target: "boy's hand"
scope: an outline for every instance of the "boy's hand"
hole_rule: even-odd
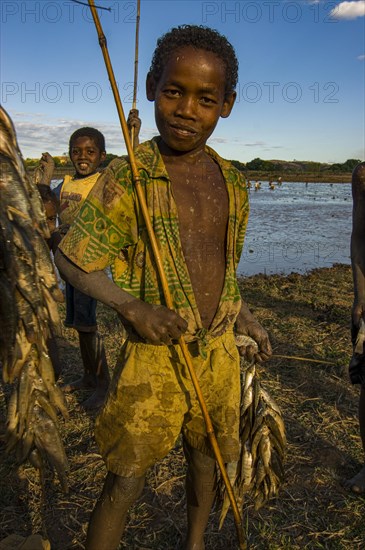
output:
[[[50,185],[51,181],[54,171],[55,163],[53,157],[47,152],[43,153],[42,152],[42,156],[40,160],[40,165],[42,172],[41,184]]]
[[[127,124],[129,132],[131,138],[132,140],[132,128],[134,132],[132,147],[135,148],[139,145],[139,134],[141,126],[141,120],[138,115],[139,115],[139,111],[136,109],[131,109],[127,120]]]
[[[256,346],[254,345],[244,343],[238,346],[240,355],[245,357],[248,361],[262,362],[268,360],[272,354],[272,349],[268,334],[258,321],[254,317],[245,304],[242,304],[241,310],[236,320],[235,329],[235,333],[237,336],[237,343],[239,340],[239,335],[248,336],[256,342]]]
[[[248,362],[254,361],[256,363],[262,363],[262,361],[267,361],[272,356],[272,351],[269,337],[265,329],[257,322],[248,326],[245,333],[239,332],[236,333],[236,338],[239,354],[245,357]],[[255,342],[246,342],[240,343],[240,336],[248,337]]]
[[[175,312],[163,306],[151,305],[139,300],[135,300],[124,305],[121,314],[131,323],[138,334],[148,342],[154,344],[163,344],[170,345],[173,340],[177,340],[187,329],[187,322]]]

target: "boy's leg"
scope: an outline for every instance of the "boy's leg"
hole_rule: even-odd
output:
[[[90,398],[83,402],[82,406],[86,409],[97,409],[103,404],[109,386],[110,380],[104,345],[101,336],[97,333],[96,313],[97,303],[94,299],[68,284],[66,287],[66,307],[67,311],[65,325],[70,326],[76,329],[79,336],[80,350],[83,364],[84,372],[81,378],[71,383],[64,386],[64,391],[73,391],[81,389],[96,389]]]
[[[188,465],[186,480],[187,512],[188,518],[188,531],[185,546],[185,550],[204,550],[204,534],[215,497],[216,483],[216,467],[215,460],[203,454],[190,446],[184,440],[184,450]]]
[[[98,332],[90,332],[92,333],[78,331],[79,335],[80,349],[84,370],[84,374],[81,380],[91,382],[91,387],[95,388],[94,393],[86,400],[82,404],[83,408],[90,409],[99,408],[104,402],[110,381],[110,377],[106,357],[104,345],[101,337]]]
[[[85,550],[117,550],[124,531],[127,513],[130,508],[141,494],[144,486],[145,476],[137,478],[127,478],[118,476],[109,472],[106,478],[101,496],[97,502],[91,516],[88,528]]]
[[[353,492],[358,493],[365,493],[365,464],[361,469],[354,477],[350,479],[345,481],[345,486],[352,490]],[[359,423],[363,449],[365,454],[365,386],[361,385],[360,395],[359,402]]]

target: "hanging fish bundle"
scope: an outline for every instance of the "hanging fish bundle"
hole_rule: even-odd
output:
[[[245,497],[254,501],[255,509],[259,509],[270,499],[277,495],[279,488],[284,476],[284,470],[283,466],[286,450],[286,437],[284,424],[280,409],[261,384],[255,363],[250,364],[242,358],[241,367],[242,385],[240,411],[240,456],[238,462],[227,464],[227,471],[239,508],[242,509]],[[219,528],[222,526],[230,505],[229,499],[222,479],[218,477],[217,499],[222,503]],[[249,345],[257,346],[256,342],[247,336],[236,335],[236,346]]]
[[[6,432],[6,451],[15,453],[20,463],[29,458],[37,468],[43,468],[45,458],[54,467],[59,476],[63,489],[67,490],[66,474],[68,467],[67,460],[57,426],[57,413],[61,412],[65,419],[68,415],[63,393],[56,384],[52,364],[48,354],[47,339],[52,335],[60,335],[60,323],[56,301],[64,301],[58,285],[46,240],[50,236],[41,199],[36,187],[27,176],[11,120],[5,111],[0,107],[0,294],[0,363],[4,383],[14,384],[9,402]]]

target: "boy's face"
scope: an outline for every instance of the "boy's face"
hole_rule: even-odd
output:
[[[207,140],[212,133],[220,117],[228,117],[232,109],[235,99],[236,93],[225,94],[225,67],[223,61],[213,53],[205,50],[198,50],[189,46],[174,51],[165,67],[160,79],[157,83],[149,76],[147,80],[147,95],[148,99],[155,102],[155,117],[157,126],[163,141],[172,152],[193,152],[204,148]]]
[[[74,141],[70,149],[70,157],[78,176],[85,177],[90,175],[96,172],[101,162],[105,159],[106,155],[105,151],[100,151],[93,139],[86,136],[81,136]]]
[[[57,215],[57,210],[55,205],[52,201],[48,201],[44,203],[44,206],[46,215],[46,219],[48,227],[51,233],[56,229]]]

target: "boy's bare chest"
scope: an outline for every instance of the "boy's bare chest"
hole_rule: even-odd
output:
[[[207,235],[224,232],[225,235],[228,216],[228,196],[225,182],[218,166],[213,163],[211,164],[205,164],[191,167],[187,166],[169,167],[168,170],[171,181],[173,194],[176,204],[178,212],[180,231],[183,235],[190,233],[192,229],[196,235],[198,233]]]

